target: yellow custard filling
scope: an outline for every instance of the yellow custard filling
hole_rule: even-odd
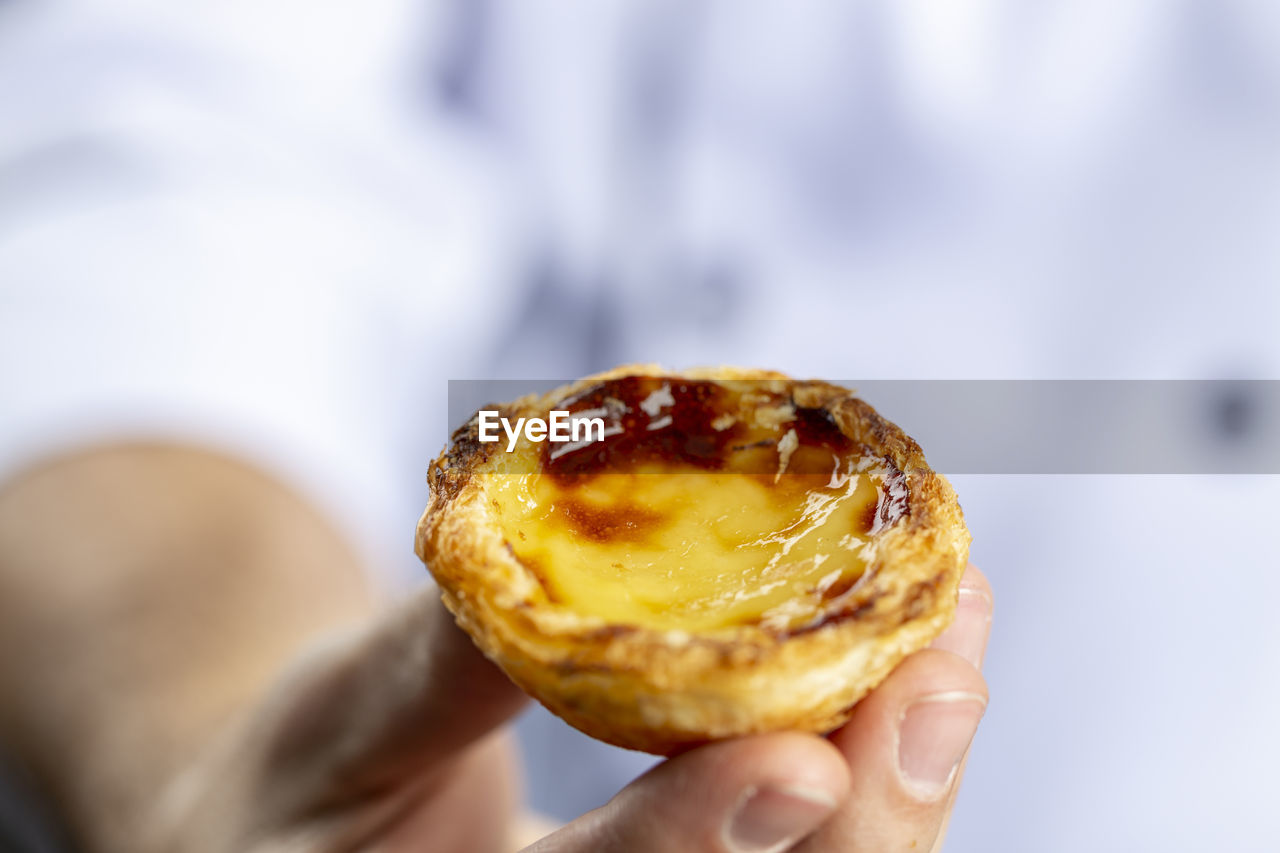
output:
[[[755,623],[776,630],[796,629],[820,620],[825,603],[852,588],[873,557],[874,536],[885,498],[884,470],[866,460],[829,455],[830,473],[751,473],[697,469],[679,465],[647,466],[640,471],[604,472],[569,481],[539,472],[496,474],[487,487],[506,539],[518,559],[537,576],[549,600],[613,624],[695,631]]]

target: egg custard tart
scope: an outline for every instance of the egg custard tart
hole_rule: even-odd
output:
[[[927,465],[919,445],[845,388],[764,371],[722,368],[678,372],[633,364],[480,412],[456,432],[429,470],[430,500],[417,529],[416,546],[459,624],[515,683],[574,726],[604,742],[665,755],[709,740],[783,729],[829,732],[847,720],[854,705],[906,655],[927,645],[952,619],[970,540],[953,488]],[[496,420],[543,419],[552,429],[539,432],[496,429]],[[585,425],[575,436],[562,421],[554,442],[557,411]]]

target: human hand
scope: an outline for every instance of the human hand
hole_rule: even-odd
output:
[[[460,632],[429,590],[373,628],[316,653],[277,686],[265,703],[175,783],[154,827],[151,847],[188,853],[377,850],[487,851],[507,849],[516,800],[510,739],[499,727],[524,704],[524,697]],[[796,733],[775,733],[709,744],[664,761],[601,807],[535,843],[528,853],[608,851],[881,851],[938,849],[949,817],[970,740],[986,705],[987,690],[980,669],[990,625],[992,593],[983,575],[971,565],[963,578],[955,623],[927,649],[910,656],[858,707],[849,723],[827,737]]]
[[[990,628],[993,598],[986,577],[971,563],[963,576],[955,622],[928,648],[906,658],[880,686],[860,702],[850,722],[827,737],[795,733],[763,735],[707,745],[665,761],[624,789],[613,800],[534,845],[527,853],[723,851],[729,853],[794,850],[809,853],[940,849],[972,737],[987,703],[987,689],[980,670]]]

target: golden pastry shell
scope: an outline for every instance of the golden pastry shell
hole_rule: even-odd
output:
[[[630,376],[668,376],[694,380],[776,380],[784,383],[798,405],[825,409],[842,432],[873,455],[888,459],[903,473],[908,492],[906,514],[877,537],[876,557],[862,578],[813,629],[783,634],[751,624],[694,633],[614,624],[545,600],[538,579],[520,561],[505,539],[486,493],[485,469],[500,448],[475,441],[475,420],[459,429],[429,470],[430,500],[417,528],[416,550],[439,584],[445,605],[477,644],[516,684],[578,729],[614,745],[665,755],[710,740],[785,729],[827,733],[847,721],[856,702],[881,681],[903,657],[929,644],[953,619],[959,581],[967,561],[970,539],[957,498],[946,479],[929,468],[918,444],[847,389],[821,382],[797,381],[775,372],[727,367],[672,371],[653,365],[625,365],[540,395],[530,395],[501,407],[504,416],[544,416],[557,402],[598,382]]]

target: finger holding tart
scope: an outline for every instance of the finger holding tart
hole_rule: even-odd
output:
[[[970,540],[956,496],[945,478],[929,469],[919,445],[845,388],[767,371],[721,368],[674,372],[650,365],[629,365],[500,406],[496,411],[513,423],[558,412],[602,422],[598,433],[573,441],[483,441],[479,415],[457,430],[430,470],[431,497],[417,529],[416,549],[436,579],[446,605],[480,648],[528,693],[585,733],[619,746],[667,755],[707,741],[774,730],[832,731],[848,719],[853,706],[907,655],[928,645],[951,621]]]

